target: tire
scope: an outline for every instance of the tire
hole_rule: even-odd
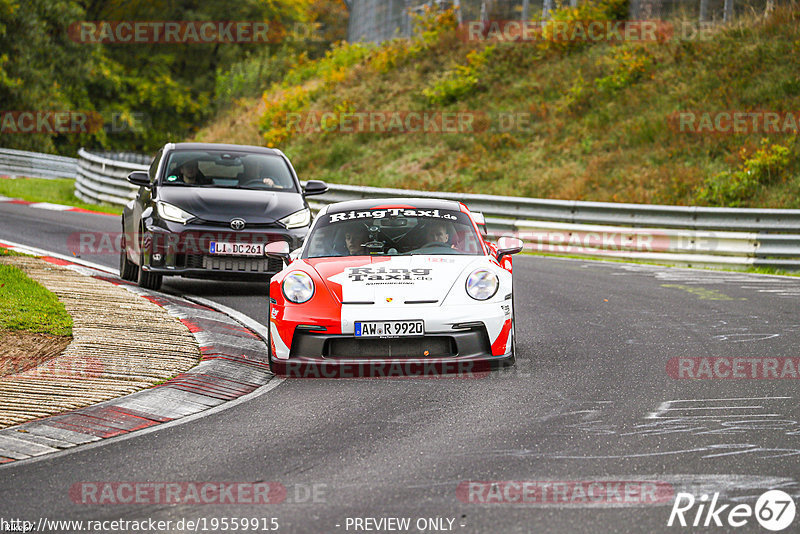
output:
[[[267,327],[267,339],[266,341],[267,347],[268,363],[271,371],[273,367],[273,360],[271,348],[272,341],[271,338],[271,326],[270,322],[271,312],[271,303],[269,300],[269,294],[268,297],[268,301]]]
[[[512,326],[511,330],[512,332],[512,353],[511,364],[515,363],[516,356],[517,352],[516,342],[517,336],[515,324],[516,312],[514,304],[514,300],[513,291],[512,292]]]
[[[511,338],[511,356],[505,363],[505,367],[509,367],[515,365],[516,361],[516,356],[517,352],[516,345],[516,340],[517,336],[515,324],[515,320],[516,316],[515,311],[513,291],[512,292],[512,296],[511,309],[512,315]]]
[[[153,273],[145,271],[139,267],[138,273],[137,282],[140,287],[147,289],[156,291],[160,289],[162,284],[163,279],[163,275]]]
[[[119,271],[121,279],[128,281],[133,281],[137,280],[139,269],[137,265],[129,260],[127,256],[124,232],[121,242],[121,247],[119,263]]]
[[[143,288],[156,291],[160,289],[162,285],[163,275],[153,273],[146,271],[140,266],[138,270],[137,284]],[[144,251],[143,241],[140,245],[140,250]]]

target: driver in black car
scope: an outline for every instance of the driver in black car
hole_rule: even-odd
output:
[[[199,169],[199,165],[197,160],[188,160],[179,167],[178,179],[184,183],[192,185],[207,185],[213,182],[205,176]]]

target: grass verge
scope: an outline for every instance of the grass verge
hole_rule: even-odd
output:
[[[28,277],[23,271],[16,267],[9,265],[0,265],[0,332],[7,330],[22,330],[38,333],[43,333],[61,336],[70,336],[72,332],[72,319],[56,296],[41,285]]]
[[[0,179],[0,195],[35,202],[45,202],[72,206],[78,208],[114,214],[122,214],[122,207],[104,204],[94,204],[84,203],[74,195],[74,180],[67,179],[16,178],[18,179]]]

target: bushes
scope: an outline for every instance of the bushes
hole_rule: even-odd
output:
[[[479,85],[479,77],[495,49],[495,46],[489,46],[480,52],[473,50],[467,54],[467,63],[463,65],[457,65],[446,73],[430,87],[423,89],[422,93],[431,105],[444,105],[452,103],[471,93]]]
[[[799,157],[795,146],[793,151],[789,146],[777,144],[770,144],[767,139],[763,139],[760,148],[750,155],[746,154],[748,149],[742,148],[739,153],[741,161],[738,169],[732,172],[728,171],[718,173],[711,177],[707,178],[697,191],[697,200],[704,204],[719,206],[739,207],[745,204],[755,196],[763,186],[771,185],[789,178],[793,167],[797,166]],[[796,145],[796,137],[791,144]]]
[[[585,47],[592,41],[585,39],[577,39],[563,38],[574,34],[579,35],[580,30],[576,31],[577,27],[581,26],[583,30],[582,34],[586,36],[585,25],[591,21],[603,21],[626,20],[628,16],[628,0],[597,0],[595,1],[583,1],[576,7],[563,7],[553,11],[549,20],[543,23],[540,47],[547,50],[561,51],[579,49]],[[595,32],[597,40],[602,40],[603,30]]]
[[[627,87],[640,80],[647,72],[654,63],[654,57],[645,47],[639,46],[624,45],[615,47],[610,57],[605,62],[611,72],[606,76],[595,79],[595,86],[603,92],[610,93]]]
[[[266,146],[275,147],[283,143],[292,135],[288,122],[288,114],[302,112],[310,100],[310,91],[303,86],[290,87],[278,93],[272,93],[272,96],[265,94],[264,98],[267,108],[260,120],[259,124]]]
[[[337,43],[320,59],[310,61],[304,54],[297,58],[298,64],[287,73],[280,85],[276,84],[263,97],[267,109],[259,120],[259,129],[267,146],[275,146],[287,142],[296,132],[287,122],[290,113],[304,112],[323,91],[333,95],[335,87],[349,78],[354,67],[359,64],[366,64],[375,71],[385,73],[396,68],[412,57],[425,51],[438,44],[447,35],[455,35],[456,20],[453,10],[426,9],[422,14],[416,17],[415,36],[411,41],[399,39],[388,41],[379,46],[368,43]],[[352,103],[345,101],[332,106],[334,115],[349,113],[356,110]],[[476,56],[476,65],[486,61]]]
[[[374,49],[374,45],[367,43],[350,43],[342,41],[336,44],[325,53],[324,57],[310,62],[304,54],[298,58],[298,65],[287,73],[282,84],[285,88],[294,85],[299,85],[311,79],[318,78],[325,80],[341,79],[343,73],[362,60]]]

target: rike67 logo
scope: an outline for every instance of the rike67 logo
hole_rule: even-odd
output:
[[[777,490],[769,490],[760,496],[753,507],[748,504],[718,504],[719,494],[715,492],[709,503],[709,495],[704,494],[697,500],[693,494],[681,492],[676,495],[668,521],[667,526],[717,527],[736,528],[747,525],[754,516],[761,527],[774,532],[785,530],[792,524],[796,513],[796,506],[792,497],[783,491]]]

